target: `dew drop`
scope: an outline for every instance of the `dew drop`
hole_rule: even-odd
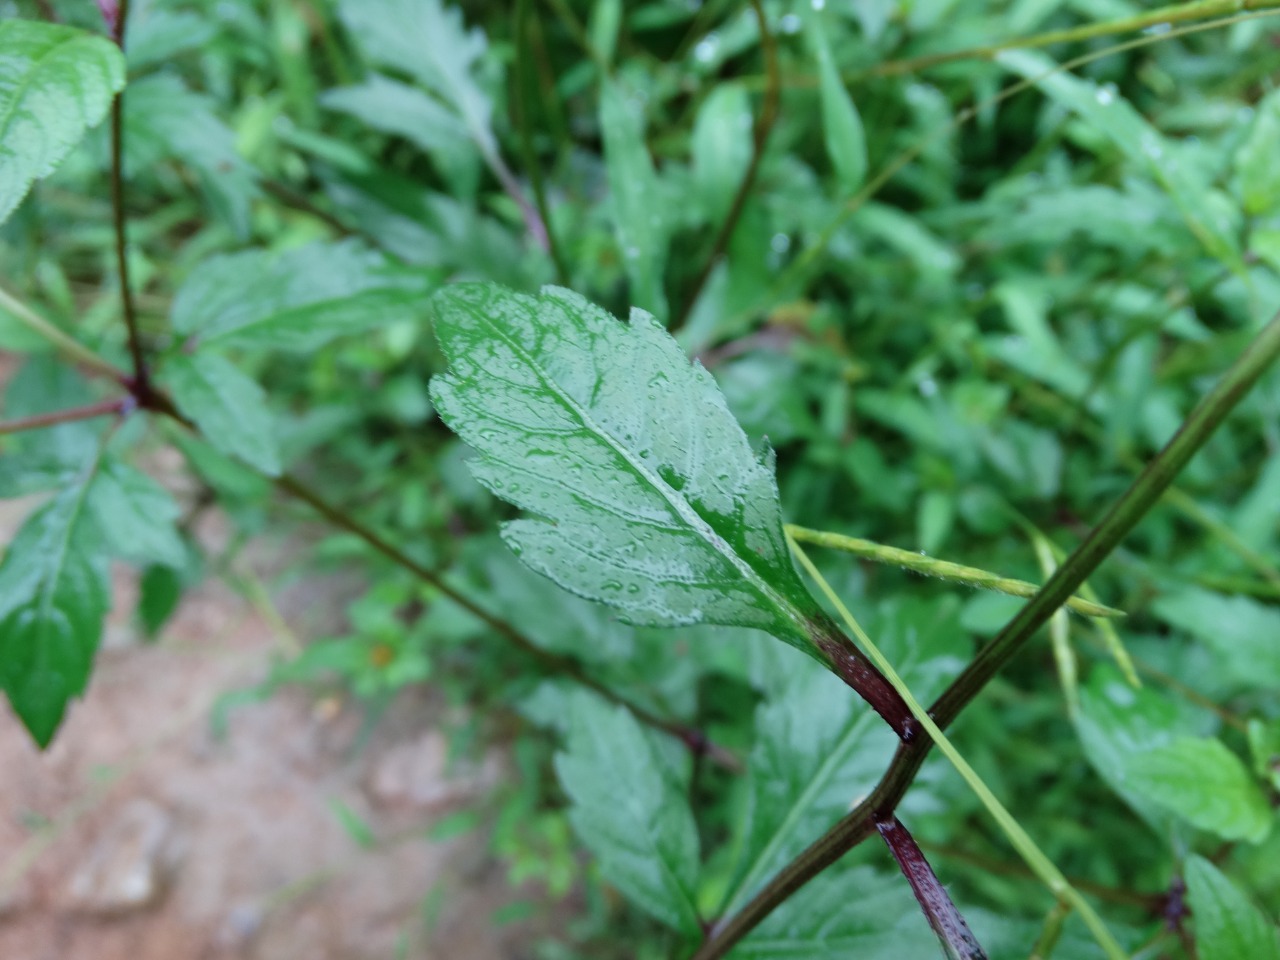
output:
[[[1109,84],[1096,89],[1095,96],[1098,103],[1104,105],[1108,105],[1115,101],[1115,88]]]

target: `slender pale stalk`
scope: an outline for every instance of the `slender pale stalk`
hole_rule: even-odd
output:
[[[9,314],[24,327],[47,342],[70,361],[95,374],[123,383],[127,377],[124,373],[63,332],[4,289],[0,287],[0,308]]]
[[[1193,409],[1177,433],[1078,548],[1062,564],[1032,601],[1014,618],[930,708],[929,715],[940,729],[949,725],[1003,665],[1007,663],[1152,508],[1185,465],[1280,354],[1280,317],[1278,313],[1258,334],[1210,393]],[[717,922],[693,960],[720,960],[778,906],[875,831],[875,821],[894,811],[911,785],[931,747],[929,737],[921,735],[909,743],[900,744],[886,772],[872,792],[835,825],[788,864],[740,911]]]
[[[1051,646],[1069,715],[1073,718],[1078,714],[1079,694],[1077,661],[1070,643],[1070,624],[1065,609],[1059,609],[1050,617],[1049,626]],[[1033,540],[1033,545],[1044,575],[1049,578],[1056,569],[1057,565],[1051,546],[1044,536],[1036,536]]]
[[[875,562],[898,566],[928,576],[1020,597],[1031,598],[1040,588],[1034,583],[1005,577],[983,569],[966,566],[866,540],[826,531],[819,531],[788,524],[785,531],[797,542],[838,549]],[[1071,597],[1065,606],[1078,613],[1093,617],[1108,618],[1123,617],[1125,612],[1079,597]]]
[[[101,402],[89,405],[0,422],[0,435],[11,434],[95,418],[101,416],[126,412],[134,407],[134,400],[130,397]]]
[[[916,720],[977,796],[1026,864],[1057,898],[1071,904],[1079,913],[1110,960],[1127,960],[1127,954],[1107,928],[1101,918],[1041,850],[947,738],[928,710],[919,703],[888,660],[873,642],[796,541],[788,538],[794,554],[858,641],[860,647],[876,665],[908,706]]]
[[[1119,34],[1156,28],[1156,36],[1168,33],[1174,23],[1210,19],[1237,14],[1243,11],[1267,11],[1280,6],[1280,0],[1197,0],[1164,6],[1132,16],[1010,39],[997,44],[924,55],[907,59],[885,62],[861,72],[855,76],[888,76],[921,71],[936,66],[968,59],[988,59],[1005,50],[1038,48],[1059,43],[1079,42]]]

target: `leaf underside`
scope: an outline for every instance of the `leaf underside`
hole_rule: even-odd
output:
[[[80,140],[87,129],[102,121],[115,93],[125,85],[124,57],[111,41],[69,27],[15,19],[0,23],[0,222],[4,221],[23,199],[34,180],[48,176]]]
[[[432,381],[432,396],[443,420],[481,454],[469,466],[478,480],[500,497],[536,515],[505,524],[502,537],[526,564],[577,594],[615,606],[631,622],[656,626],[714,623],[761,628],[804,649],[809,648],[805,622],[816,610],[790,563],[784,541],[771,451],[756,457],[711,377],[697,363],[691,365],[675,341],[649,314],[636,310],[624,324],[570,291],[547,287],[537,297],[513,293],[493,285],[463,284],[443,289],[435,298],[436,330],[451,372]]]

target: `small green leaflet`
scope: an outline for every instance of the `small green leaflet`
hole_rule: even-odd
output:
[[[599,112],[612,214],[624,265],[631,288],[632,301],[654,314],[664,315],[668,307],[662,279],[668,255],[669,231],[663,209],[658,178],[645,141],[641,119],[632,105],[613,81],[605,80],[602,86]]]
[[[109,602],[105,559],[97,535],[88,522],[85,508],[93,467],[78,483],[66,488],[28,519],[6,551],[0,569],[0,684],[34,740],[43,748],[49,744],[62,718],[69,700],[85,690]]]
[[[201,432],[217,450],[239,458],[248,464],[271,476],[278,475],[282,469],[274,419],[266,405],[266,397],[261,387],[221,355],[198,352],[169,359],[161,370],[161,380],[168,387],[179,410],[199,427]]]
[[[841,78],[833,57],[819,10],[815,7],[806,11],[806,34],[818,62],[820,79],[820,97],[823,132],[826,150],[841,183],[842,192],[847,195],[855,192],[864,182],[868,166],[866,136],[860,115]]]
[[[181,510],[166,490],[145,474],[117,460],[108,459],[101,466],[90,489],[89,503],[96,521],[112,554],[137,563],[157,562],[172,567],[182,567],[186,561],[186,550],[174,525]]]
[[[167,73],[149,76],[130,85],[124,104],[126,169],[146,169],[168,159],[178,159],[195,173],[209,204],[240,238],[248,237],[250,225],[250,203],[259,193],[254,169],[238,154],[234,133],[216,116],[214,101],[209,97],[188,89],[178,76]]]
[[[125,81],[124,59],[117,47],[105,38],[60,25],[14,19],[0,22],[0,222],[4,222],[25,196],[33,181],[51,173],[83,136],[86,130],[102,121],[115,93],[123,88]]]
[[[1193,855],[1186,860],[1185,871],[1189,901],[1194,921],[1194,933],[1199,960],[1280,960],[1280,931],[1249,900],[1243,891],[1204,858]]]
[[[469,466],[478,480],[499,496],[537,516],[506,523],[501,535],[524,562],[576,594],[612,605],[634,623],[661,626],[707,623],[757,627],[812,653],[806,620],[819,612],[792,567],[784,540],[771,451],[754,454],[711,377],[696,363],[692,367],[673,338],[650,315],[636,309],[626,325],[570,291],[547,287],[535,298],[483,283],[447,287],[434,297],[435,328],[451,371],[432,380],[431,396],[444,422],[481,453]]]
[[[1212,738],[1182,737],[1130,757],[1126,779],[1129,784],[1152,802],[1168,810],[1192,825],[1228,840],[1245,840],[1260,843],[1271,830],[1273,813],[1261,789],[1241,760],[1220,741]]]
[[[566,750],[556,756],[556,769],[563,786],[573,803],[569,818],[583,841],[599,860],[604,877],[655,918],[684,933],[695,934],[700,930],[693,895],[699,867],[699,838],[687,797],[687,770],[678,770],[676,765],[687,766],[687,756],[667,756],[625,708],[606,704],[593,695],[577,690],[570,706],[570,724]]]
[[[281,253],[252,250],[205,260],[183,285],[173,303],[171,321],[176,333],[197,336],[200,348],[252,346],[301,351],[314,350],[335,338],[422,316],[424,298],[435,284],[422,270],[398,268],[357,240],[314,244]]]

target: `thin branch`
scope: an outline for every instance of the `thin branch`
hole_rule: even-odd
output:
[[[912,836],[896,817],[890,817],[877,823],[877,828],[908,882],[931,927],[944,947],[947,956],[960,960],[987,960],[987,956]]]
[[[1155,503],[1179,472],[1264,372],[1280,355],[1280,317],[1278,313],[1260,332],[1214,388],[1189,415],[1180,429],[1083,543],[1063,563],[1037,595],[981,653],[928,711],[944,730],[997,672],[1093,571]],[[781,870],[743,909],[714,927],[710,936],[694,956],[694,960],[718,960],[782,903],[821,872],[876,831],[876,820],[892,813],[912,783],[933,743],[923,734],[908,743],[900,744],[885,774],[870,794],[826,833]]]
[[[765,149],[777,119],[781,84],[775,39],[769,29],[766,15],[760,0],[749,0],[758,23],[767,78],[762,106],[753,131],[753,148],[750,160],[728,212],[714,241],[711,250],[680,311],[670,328],[673,333],[686,323],[714,269],[726,251],[742,215],[758,174]]]
[[[86,420],[106,415],[127,413],[135,407],[132,396],[68,409],[0,422],[0,435],[13,434],[61,424]]]
[[[358,236],[372,239],[362,232],[347,225],[331,213],[319,207],[310,198],[281,182],[270,179],[263,179],[258,182],[264,191],[291,207],[314,217],[335,231],[339,236],[346,237]]]
[[[797,541],[841,550],[880,563],[899,566],[914,572],[963,584],[1025,598],[1033,597],[1040,588],[1034,583],[1005,577],[979,568],[971,567],[858,538],[787,524],[786,531]],[[1123,611],[1096,603],[1080,597],[1071,597],[1066,606],[1075,612],[1094,617],[1112,618],[1125,616]]]
[[[1039,48],[1059,43],[1079,42],[1120,33],[1132,32],[1153,28],[1163,28],[1166,32],[1172,23],[1209,19],[1244,11],[1265,10],[1280,6],[1280,0],[1199,0],[1160,7],[1134,16],[1015,38],[997,44],[923,55],[907,59],[884,62],[857,74],[855,78],[865,76],[890,76],[916,72],[937,66],[967,59],[989,59],[1006,50]]]
[[[124,91],[116,94],[112,104],[110,130],[111,147],[110,186],[118,276],[122,311],[127,330],[128,345],[133,365],[133,391],[141,398],[151,393],[150,378],[142,347],[139,326],[129,273],[123,179],[123,117]],[[114,19],[108,18],[108,24],[112,40],[123,50],[130,0],[121,0],[114,11]]]
[[[507,640],[554,672],[561,674],[612,702],[627,707],[641,722],[678,738],[694,753],[705,755],[727,769],[738,771],[742,769],[741,761],[729,751],[711,742],[702,731],[661,717],[627,700],[586,674],[575,659],[545,650],[505,620],[491,613],[449,584],[438,574],[419,563],[371,529],[362,524],[291,475],[285,474],[275,480],[280,489],[307,504],[331,524],[356,536],[385,557],[437,590],[453,602],[479,619]]]
[[[121,385],[127,385],[128,378],[126,374],[79,343],[0,286],[0,307],[28,330],[47,342],[71,362],[77,364],[90,373],[107,378]]]

